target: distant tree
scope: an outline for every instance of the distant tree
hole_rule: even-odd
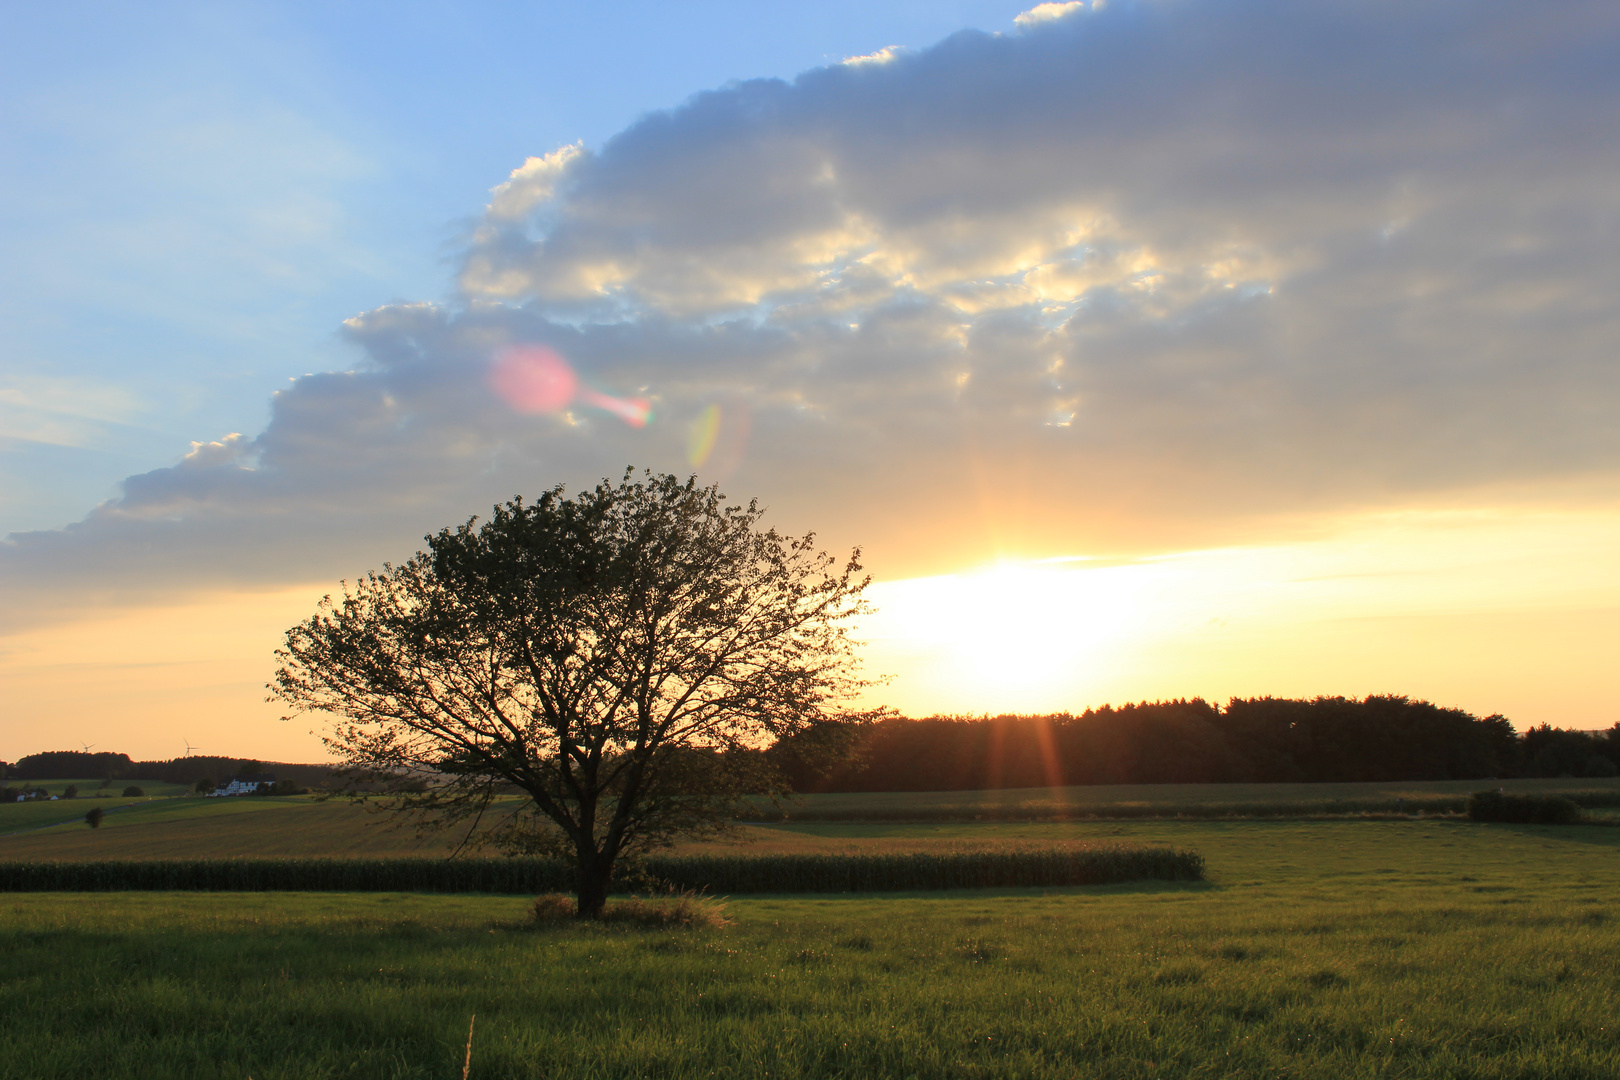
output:
[[[127,755],[107,752],[92,753],[81,751],[51,751],[22,757],[14,767],[14,775],[20,779],[45,780],[67,777],[112,776],[128,776],[131,763]]]
[[[70,784],[65,787],[61,797],[64,799],[71,799],[76,797],[78,793],[77,785]]]
[[[210,778],[204,777],[197,780],[193,787],[193,791],[198,794],[205,795],[213,793],[216,789],[216,783]]]
[[[857,551],[843,566],[813,546],[813,535],[794,540],[758,528],[759,506],[728,506],[717,489],[665,476],[627,474],[568,499],[560,485],[529,505],[519,499],[495,508],[493,519],[428,536],[429,551],[364,578],[315,617],[289,630],[271,698],[340,717],[326,743],[343,757],[351,780],[389,794],[391,805],[436,826],[471,820],[474,839],[517,851],[557,853],[573,860],[580,917],[600,915],[616,861],[682,836],[723,829],[745,792],[776,790],[758,751],[771,740],[828,718],[832,705],[859,687],[844,621],[863,610]],[[526,796],[517,809],[484,823],[493,799],[513,790]]]
[[[240,761],[236,775],[241,776],[251,776],[259,773],[264,769],[260,761],[248,759]]]
[[[102,808],[98,807],[94,807],[85,814],[85,822],[93,829],[99,828],[104,817],[104,812]]]
[[[124,788],[122,792],[122,797],[129,798],[133,798],[144,797],[144,790],[138,786],[131,785]]]

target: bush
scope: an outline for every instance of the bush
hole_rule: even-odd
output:
[[[577,901],[573,896],[558,892],[548,892],[537,897],[531,909],[531,917],[536,923],[547,924],[575,918],[577,914]]]
[[[1599,754],[1593,754],[1586,760],[1583,770],[1583,776],[1589,778],[1606,778],[1620,775],[1620,767],[1616,766],[1615,762],[1606,756]]]
[[[104,812],[101,807],[96,807],[85,813],[85,822],[93,829],[99,828],[104,816]]]
[[[688,891],[665,898],[649,899],[636,897],[611,902],[603,909],[602,920],[612,922],[626,922],[636,925],[657,928],[721,928],[731,925],[732,921],[726,916],[724,901]]]
[[[144,797],[144,790],[138,786],[131,785],[124,788],[122,793],[122,797],[129,798],[135,798]]]
[[[634,897],[608,902],[600,918],[608,922],[622,922],[651,928],[721,928],[731,924],[721,900],[689,891],[668,896],[655,898]],[[574,897],[565,893],[549,892],[537,897],[531,909],[531,919],[539,925],[551,925],[574,919],[577,915],[577,903]]]
[[[213,793],[216,789],[216,783],[210,778],[205,777],[196,781],[193,787],[194,794],[207,795]]]
[[[61,797],[63,799],[72,799],[76,797],[78,793],[77,785],[69,784],[64,790]]]
[[[1557,796],[1509,794],[1501,791],[1480,791],[1470,796],[1468,802],[1468,816],[1473,821],[1530,824],[1571,824],[1579,822],[1582,818],[1580,807],[1569,799]]]

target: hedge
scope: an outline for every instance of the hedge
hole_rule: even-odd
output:
[[[662,856],[626,864],[614,891],[656,884],[677,889],[706,890],[713,894],[898,891],[1025,886],[1093,885],[1147,879],[1186,881],[1203,879],[1205,862],[1197,852],[1117,846],[1068,850],[1053,849],[927,854],[720,856]],[[371,860],[262,859],[163,861],[51,862],[0,864],[0,891],[354,891],[379,891],[531,894],[574,889],[571,865],[556,859],[485,859],[453,860],[409,859]]]
[[[1475,821],[1531,824],[1574,824],[1582,820],[1581,807],[1571,799],[1552,795],[1522,795],[1488,790],[1474,793],[1468,798],[1468,817]]]

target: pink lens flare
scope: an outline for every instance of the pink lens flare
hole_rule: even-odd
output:
[[[617,416],[632,427],[640,428],[645,426],[651,415],[651,405],[647,400],[640,398],[620,398],[608,395],[586,388],[580,392],[579,396],[581,400],[611,413]]]
[[[518,411],[531,414],[560,412],[576,401],[602,409],[618,417],[634,428],[644,428],[651,416],[651,404],[644,398],[618,398],[581,385],[575,372],[561,355],[549,347],[537,345],[518,345],[506,348],[497,354],[489,373],[490,386]]]
[[[578,388],[578,378],[566,361],[556,351],[543,346],[526,345],[509,347],[498,354],[489,374],[490,385],[516,410],[526,413],[553,413],[563,411],[573,399]]]

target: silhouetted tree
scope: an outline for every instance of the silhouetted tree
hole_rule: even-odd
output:
[[[341,717],[328,739],[355,782],[384,789],[395,806],[437,826],[472,819],[477,838],[513,850],[564,853],[575,862],[579,915],[599,915],[618,859],[680,836],[723,828],[745,791],[771,789],[758,748],[828,718],[830,706],[858,688],[844,622],[861,609],[858,552],[842,567],[814,548],[812,535],[793,540],[758,528],[758,505],[727,506],[720,492],[666,475],[635,480],[629,471],[616,486],[607,481],[570,499],[559,486],[528,506],[520,498],[495,509],[493,519],[428,536],[429,551],[368,576],[317,616],[289,630],[271,698]],[[497,794],[515,790],[526,796],[521,808],[486,826],[484,816]]]

